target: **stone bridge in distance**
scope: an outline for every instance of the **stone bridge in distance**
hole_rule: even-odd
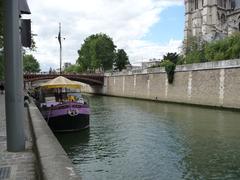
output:
[[[87,84],[91,86],[103,86],[104,82],[104,74],[62,74],[60,75],[67,78],[69,78],[68,79],[80,82]],[[61,76],[58,74],[24,74],[24,82],[32,82],[36,81],[49,79],[53,79],[59,76]]]

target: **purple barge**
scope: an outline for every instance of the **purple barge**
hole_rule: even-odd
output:
[[[41,103],[41,107],[40,109],[43,116],[46,121],[51,129],[55,132],[78,131],[84,129],[89,128],[89,120],[90,110],[88,105],[83,103],[75,102],[47,102],[45,103]]]
[[[80,93],[75,91],[74,93],[70,92],[70,88],[75,88],[80,87],[79,82],[71,81],[61,76],[48,82],[41,85],[40,98],[39,104],[39,108],[44,118],[53,132],[67,132],[78,131],[89,128],[89,123],[90,109],[87,102],[83,98]]]

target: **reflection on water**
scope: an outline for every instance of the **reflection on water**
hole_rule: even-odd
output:
[[[154,179],[240,179],[240,135],[239,131],[240,127],[240,112],[223,111],[196,107],[159,103],[137,100],[119,98],[95,96],[90,96],[89,99],[92,112],[89,130],[78,133],[68,134],[56,134],[71,159],[80,175],[85,179]]]

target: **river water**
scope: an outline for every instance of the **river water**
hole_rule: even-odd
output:
[[[167,179],[171,180],[180,179],[240,179],[240,112],[235,112],[182,105],[159,103],[148,101],[111,97],[95,96],[89,96],[91,111],[90,129],[79,133],[67,134],[55,134],[71,159],[75,166],[76,170],[84,180],[150,180]]]

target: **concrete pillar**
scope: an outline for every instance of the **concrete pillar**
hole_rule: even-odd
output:
[[[25,145],[24,122],[24,109],[23,78],[23,68],[21,47],[20,34],[19,8],[18,0],[5,0],[4,15],[5,13],[4,20],[4,44],[5,66],[5,78],[6,94],[5,98],[6,114],[7,143],[7,150],[12,152],[16,152],[25,150]]]

